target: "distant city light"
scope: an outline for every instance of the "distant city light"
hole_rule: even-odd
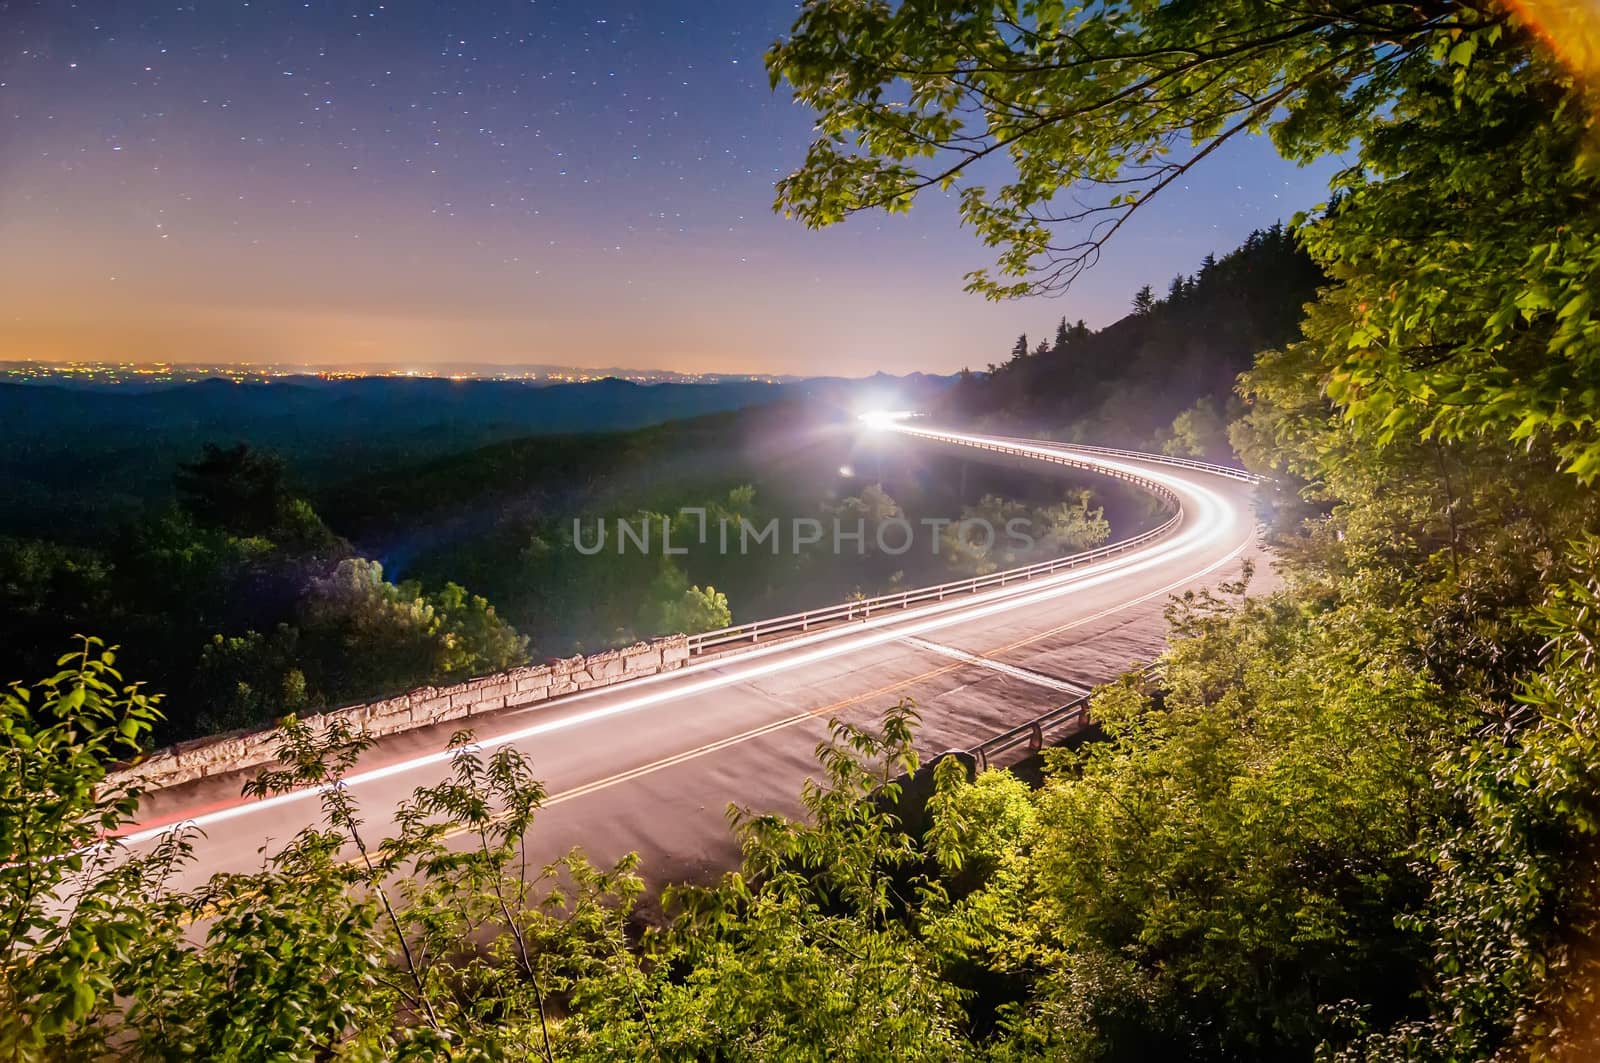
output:
[[[610,378],[642,385],[666,383],[707,384],[734,382],[780,384],[797,378],[768,374],[731,374],[685,371],[614,369],[589,369],[543,365],[486,365],[425,367],[372,364],[335,365],[304,363],[192,363],[109,361],[0,361],[0,381],[32,383],[59,381],[99,385],[130,383],[180,384],[208,379],[225,379],[240,383],[263,383],[299,377],[313,377],[327,381],[352,380],[377,377],[415,379],[429,378],[468,381],[520,382],[532,385],[594,382]]]

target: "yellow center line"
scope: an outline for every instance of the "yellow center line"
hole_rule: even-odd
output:
[[[859,694],[799,713],[699,747],[548,796],[540,807],[544,808],[580,798],[786,728],[810,719],[895,692],[971,665],[956,662]],[[1199,578],[1237,556],[1244,549],[1242,545],[1206,570],[1131,600],[987,651],[986,655],[1016,649],[1085,625],[1167,594],[1177,587]],[[475,831],[476,827],[460,826],[445,833],[442,840],[450,840]],[[357,857],[343,862],[341,866],[351,867],[361,864],[363,858]],[[188,924],[212,913],[196,913],[183,921]],[[491,823],[502,817],[491,817]]]
[[[945,666],[816,708],[802,712],[696,748],[548,796],[540,807],[545,808],[584,796],[709,754],[856,704],[885,695],[963,667],[962,662]],[[470,832],[475,828],[459,827],[443,835],[447,840]]]
[[[689,750],[549,796],[541,807],[546,807],[585,796],[781,730],[804,721],[912,686],[965,667],[975,667],[958,661],[885,686],[810,710]],[[1137,598],[988,651],[985,655],[1013,650],[1104,618],[1169,593],[1177,583]],[[446,835],[450,839],[467,832],[469,828],[461,828]],[[1189,583],[1196,577],[1190,576],[1179,583]]]

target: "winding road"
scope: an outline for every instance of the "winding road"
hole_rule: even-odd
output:
[[[868,723],[901,698],[913,698],[923,719],[918,746],[928,753],[973,746],[1160,652],[1166,631],[1162,611],[1169,595],[1238,576],[1241,560],[1258,552],[1250,484],[1218,472],[1050,443],[962,434],[899,423],[880,427],[923,438],[931,445],[979,448],[1010,460],[1037,462],[1041,475],[1056,475],[1062,464],[1161,483],[1179,499],[1182,515],[1170,532],[1121,554],[1024,582],[906,608],[692,660],[680,669],[473,720],[477,742],[486,749],[511,744],[527,755],[550,795],[530,837],[531,856],[551,860],[577,845],[601,863],[638,850],[647,877],[657,882],[707,878],[737,863],[738,849],[724,818],[729,801],[762,810],[792,812],[830,718]],[[179,885],[197,885],[214,872],[255,869],[263,846],[281,844],[320,817],[316,791],[305,791],[257,801],[239,797],[242,774],[212,778],[146,795],[140,824],[122,841],[141,848],[182,822],[196,826],[195,857]],[[369,837],[382,837],[398,802],[447,773],[449,725],[388,736],[369,749],[346,783],[361,805]]]

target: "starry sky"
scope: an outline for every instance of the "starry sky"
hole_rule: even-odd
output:
[[[1131,293],[1236,245],[1250,231],[1322,201],[1332,166],[1296,169],[1261,141],[1231,145],[1127,226],[1096,269],[1061,298],[994,305],[962,292],[962,274],[991,260],[942,199],[925,197],[908,217],[861,217],[819,233],[772,214],[773,182],[799,162],[810,138],[811,115],[769,87],[760,56],[796,17],[793,0],[385,0],[0,0],[0,358],[411,364],[524,363],[796,374],[942,371],[1003,360],[1018,332],[1045,335],[1062,315],[1101,326],[1123,315]]]

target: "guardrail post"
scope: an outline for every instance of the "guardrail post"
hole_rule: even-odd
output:
[[[1043,730],[1042,723],[1035,719],[1030,731],[1030,751],[1036,753],[1042,749],[1043,745]]]

